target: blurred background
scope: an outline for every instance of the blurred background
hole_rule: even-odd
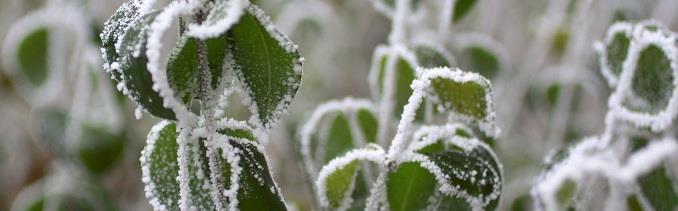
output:
[[[102,67],[98,35],[108,17],[125,1],[117,0],[0,0],[0,39],[2,43],[0,74],[0,198],[0,210],[39,208],[50,203],[64,204],[70,210],[151,210],[144,195],[139,159],[148,131],[159,119],[145,114],[137,121],[134,103],[119,93]],[[454,64],[467,71],[479,72],[492,81],[499,127],[503,130],[495,148],[504,166],[505,184],[499,209],[508,209],[514,201],[525,197],[546,156],[554,150],[584,137],[600,133],[603,129],[608,96],[611,90],[599,72],[597,56],[593,48],[594,41],[601,40],[610,23],[620,20],[635,22],[646,19],[654,19],[673,29],[678,29],[678,0],[477,0],[466,16],[451,23],[444,35],[435,37],[437,47],[450,52]],[[305,210],[313,208],[313,198],[302,167],[296,131],[316,106],[328,100],[353,96],[357,98],[370,98],[367,79],[375,46],[386,43],[391,30],[390,19],[369,0],[258,0],[257,4],[270,16],[279,29],[298,45],[305,60],[303,83],[287,114],[274,130],[267,148],[275,177],[286,200]],[[407,33],[412,40],[427,40],[429,35],[438,33],[438,15],[442,0],[421,1],[416,14],[411,17],[418,25]],[[44,67],[48,72],[35,72],[20,76],[18,65]],[[44,32],[25,37],[26,31],[35,30],[36,21],[50,25]],[[23,42],[41,43],[46,50],[34,47],[21,47]],[[35,60],[22,60],[15,57],[22,54],[37,55]],[[47,52],[46,60],[39,60],[39,52]]]

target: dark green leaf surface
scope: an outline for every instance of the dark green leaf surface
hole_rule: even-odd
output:
[[[476,0],[456,0],[455,3],[453,12],[453,16],[452,18],[453,22],[457,22],[467,15],[475,4],[476,4]]]
[[[487,94],[484,85],[472,81],[464,82],[457,82],[452,80],[441,78],[431,78],[431,83],[434,93],[440,101],[440,105],[444,107],[446,111],[450,111],[480,120],[484,119],[488,115],[487,112],[488,103],[485,97]]]
[[[174,120],[176,115],[169,109],[163,106],[163,99],[152,89],[153,83],[150,72],[146,69],[148,60],[145,54],[146,49],[147,35],[150,24],[160,12],[156,11],[145,15],[134,21],[130,25],[128,29],[122,36],[122,44],[117,50],[120,66],[122,72],[121,77],[122,82],[124,82],[129,93],[130,98],[141,105],[146,111],[155,116],[162,118]]]
[[[610,43],[607,44],[606,49],[606,58],[610,69],[612,73],[618,77],[622,71],[622,65],[627,56],[630,43],[630,39],[627,35],[622,32],[617,32],[613,37]]]
[[[123,133],[112,133],[106,128],[98,126],[85,124],[82,129],[82,133],[78,145],[76,146],[77,150],[77,155],[79,159],[85,167],[91,173],[95,175],[100,175],[112,167],[122,156],[125,144],[125,138]]]
[[[366,140],[366,143],[376,143],[378,126],[378,121],[376,115],[370,111],[366,109],[361,109],[356,112],[358,123],[361,129]]]
[[[476,72],[487,78],[494,78],[500,70],[500,65],[499,60],[496,54],[489,50],[478,46],[473,46],[465,49],[463,58],[464,58],[462,69]]]
[[[655,210],[675,210],[678,206],[678,193],[675,187],[678,187],[674,183],[670,174],[667,169],[662,166],[653,170],[649,173],[641,177],[639,180],[640,189],[643,194],[647,200]]]
[[[189,104],[193,98],[194,94],[193,91],[199,83],[197,79],[199,65],[198,52],[198,42],[204,42],[194,38],[182,37],[169,59],[169,62],[167,68],[167,77],[169,85],[175,92],[175,97],[181,100],[184,104]]]
[[[49,39],[49,32],[47,28],[38,28],[30,33],[20,41],[16,54],[20,71],[30,84],[37,87],[41,85],[46,81],[48,74],[48,61]]]
[[[296,93],[301,81],[301,72],[295,71],[295,67],[300,65],[300,56],[298,52],[289,52],[280,45],[286,45],[292,43],[281,43],[273,37],[285,37],[281,35],[269,33],[260,19],[249,13],[243,15],[238,23],[234,25],[228,33],[228,49],[233,58],[239,79],[244,82],[249,90],[249,94],[257,108],[258,117],[262,125],[267,128],[280,117],[278,108],[287,106]],[[285,42],[291,42],[286,39]]]
[[[450,61],[447,60],[442,52],[440,52],[435,48],[424,45],[419,45],[415,47],[414,51],[420,66],[425,68],[444,67],[451,67]]]
[[[355,147],[351,129],[349,123],[348,119],[342,113],[338,113],[331,123],[329,130],[328,135],[325,141],[325,155],[322,163],[326,164],[334,158],[342,155]]]
[[[401,211],[420,210],[426,208],[428,204],[428,199],[435,193],[436,181],[433,174],[415,162],[401,163],[393,172],[388,173],[387,184],[387,198],[391,211]]]
[[[673,81],[675,80],[671,66],[671,60],[658,45],[652,44],[641,51],[638,59],[638,63],[632,79],[631,89],[634,95],[644,101],[640,103],[625,102],[626,106],[630,106],[630,109],[650,113],[658,113],[666,108],[671,97],[674,89]]]
[[[477,147],[465,153],[462,149],[447,149],[444,151],[432,151],[424,154],[430,158],[443,172],[446,176],[450,185],[459,189],[459,191],[463,191],[474,197],[482,199],[484,202],[489,199],[489,203],[484,207],[487,209],[492,209],[496,208],[500,197],[492,194],[501,193],[501,183],[502,181],[498,162],[485,148]]]
[[[163,205],[170,210],[179,210],[180,188],[177,178],[179,175],[178,152],[179,146],[177,142],[177,129],[175,123],[169,123],[159,131],[152,131],[157,133],[157,140],[150,140],[147,145],[144,150],[142,156],[142,164],[142,168],[148,168],[148,173],[147,178],[142,179],[147,187],[152,187],[151,192],[157,199],[159,203]],[[162,122],[157,124],[163,124]]]
[[[273,179],[270,174],[268,165],[263,153],[254,145],[231,140],[230,143],[235,149],[239,150],[240,159],[239,164],[242,169],[240,177],[240,186],[237,198],[239,202],[238,207],[242,210],[286,210],[286,207]]]

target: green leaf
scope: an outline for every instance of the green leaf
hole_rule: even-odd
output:
[[[627,196],[626,201],[627,209],[630,211],[642,211],[644,210],[642,205],[637,195],[634,194]]]
[[[140,0],[130,0],[130,1],[123,3],[104,24],[104,27],[100,37],[102,45],[102,52],[105,63],[109,65],[117,61],[119,57],[115,46],[119,39],[120,39],[131,22],[135,20],[140,16],[139,11]],[[120,81],[120,74],[116,71],[110,71],[115,81]]]
[[[442,171],[446,176],[449,185],[477,199],[480,199],[486,209],[493,210],[498,204],[501,191],[501,170],[497,161],[491,153],[489,148],[485,148],[477,146],[467,152],[460,149],[449,149],[441,152],[425,153]]]
[[[224,60],[227,54],[227,41],[228,37],[224,36],[218,36],[220,37],[210,38],[205,41],[207,47],[208,63],[211,73],[212,80],[211,83],[212,88],[215,89],[220,85],[221,80],[224,70]]]
[[[348,120],[342,113],[338,113],[334,119],[331,123],[327,138],[325,140],[325,153],[324,158],[322,163],[326,164],[328,162],[337,157],[342,155],[355,147],[354,142],[352,135],[352,131]]]
[[[95,175],[101,175],[111,168],[122,156],[125,144],[125,140],[124,133],[114,133],[110,131],[107,128],[95,125],[85,124],[82,128],[82,134],[76,147],[77,156],[82,163],[89,172]]]
[[[198,84],[197,78],[200,64],[199,65],[198,44],[200,42],[205,42],[194,38],[182,37],[170,56],[167,68],[167,77],[169,85],[175,92],[175,96],[185,104],[190,104],[194,96],[193,90],[195,90]]]
[[[166,121],[162,121],[155,125],[148,136],[147,144],[142,152],[141,162],[143,173],[143,181],[145,185],[145,189],[149,198],[153,203],[154,209],[159,209],[162,207],[169,210],[179,210],[180,188],[179,183],[177,179],[179,175],[178,152],[179,146],[177,142],[177,129],[175,124]]]
[[[618,78],[621,73],[623,62],[625,61],[628,53],[628,49],[630,44],[630,39],[624,32],[618,32],[613,35],[611,42],[606,45],[606,55],[608,64],[610,69]]]
[[[654,114],[658,113],[666,109],[671,98],[674,88],[674,71],[671,67],[671,58],[665,54],[661,47],[656,44],[651,44],[641,50],[637,62],[637,66],[631,82],[631,90],[634,96],[642,102],[634,102],[626,100],[624,103],[629,109]]]
[[[653,170],[639,179],[640,190],[652,207],[656,210],[675,210],[678,206],[678,192],[675,188],[676,186],[667,168],[662,166]]]
[[[360,164],[358,160],[354,160],[348,164],[339,168],[330,174],[325,181],[326,194],[325,194],[329,202],[330,208],[336,209],[340,207],[344,201],[347,193],[351,188],[354,184],[358,170],[359,164]]]
[[[400,117],[404,107],[407,103],[409,98],[412,94],[412,90],[410,85],[415,78],[415,67],[404,59],[401,58],[397,60],[395,75],[395,102],[393,112],[394,116]],[[417,115],[417,117],[423,117],[423,109],[419,109],[417,113],[422,115]]]
[[[456,197],[445,196],[444,195],[442,199],[439,203],[436,209],[439,210],[444,210],[465,211],[469,211],[473,210],[469,203],[464,200],[464,199]]]
[[[530,195],[526,194],[524,195],[522,195],[513,200],[513,201],[510,206],[510,211],[518,211],[529,210],[533,205],[532,206],[532,201]]]
[[[187,140],[179,140],[179,150],[184,153],[183,161],[179,163],[180,169],[186,169],[186,171],[180,171],[179,177],[184,178],[188,178],[188,199],[189,207],[193,207],[199,210],[217,210],[211,195],[210,177],[211,175],[208,157],[207,156],[207,149],[205,145],[205,139],[189,139]],[[185,172],[188,175],[181,175]],[[186,166],[180,166],[182,165],[188,165]]]
[[[46,81],[48,74],[48,68],[49,32],[46,27],[41,27],[31,32],[21,40],[17,50],[17,57],[19,68],[30,84],[37,87],[42,85]]]
[[[476,0],[456,0],[455,3],[453,12],[453,16],[452,18],[453,22],[457,22],[459,21],[469,13],[472,8],[476,3]]]
[[[261,126],[268,128],[277,120],[282,112],[290,103],[301,83],[301,63],[302,59],[294,44],[274,28],[260,9],[253,5],[247,9],[248,13],[242,16],[239,22],[228,31],[228,48],[234,63],[234,68],[240,80],[245,84],[256,110]]]
[[[256,146],[254,142],[250,143],[243,143],[238,141],[230,140],[231,145],[238,150],[240,158],[239,165],[242,169],[239,182],[240,186],[237,197],[239,210],[287,210],[284,201],[274,181],[271,176],[270,171],[263,152],[259,150],[261,148]]]
[[[162,98],[157,92],[153,90],[153,83],[151,74],[147,69],[148,59],[145,53],[146,50],[147,36],[151,23],[160,12],[156,11],[147,14],[133,21],[121,37],[121,45],[116,49],[119,56],[118,62],[120,67],[121,78],[116,82],[123,82],[129,94],[128,95],[131,99],[140,104],[146,111],[155,116],[166,119],[175,120],[175,115],[172,110],[164,107]]]
[[[462,65],[462,69],[477,72],[483,76],[487,78],[494,78],[498,73],[500,69],[500,61],[496,54],[492,51],[486,48],[478,46],[472,46],[464,49],[462,56],[463,59],[461,65]]]
[[[559,206],[564,209],[570,207],[574,203],[574,199],[576,195],[577,186],[576,182],[573,181],[568,179],[563,183],[561,185],[556,193],[556,197],[558,201]]]
[[[425,45],[417,45],[414,50],[418,62],[421,67],[429,68],[440,67],[451,67],[451,64],[445,56],[445,52],[441,52],[437,49],[433,47]]]
[[[434,93],[438,100],[438,105],[445,110],[480,120],[487,118],[488,114],[488,108],[491,104],[487,101],[486,97],[489,93],[489,85],[483,82],[487,80],[460,82],[444,78],[433,78],[431,81],[431,85]]]
[[[401,164],[392,172],[388,173],[387,184],[387,197],[390,208],[393,211],[421,210],[427,207],[429,198],[433,195],[435,191],[436,181],[433,174],[432,174],[426,169],[420,166],[420,164],[415,162],[407,162]]]
[[[361,129],[366,140],[366,143],[376,143],[377,139],[378,121],[376,115],[371,111],[367,109],[361,109],[356,112],[356,114],[358,123]]]

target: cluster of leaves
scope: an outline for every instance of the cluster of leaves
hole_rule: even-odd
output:
[[[302,152],[308,173],[315,181],[318,201],[322,207],[334,210],[388,209],[396,210],[446,209],[451,208],[466,209],[496,209],[501,191],[502,168],[490,146],[478,137],[495,137],[495,127],[490,130],[472,130],[488,122],[494,123],[491,88],[489,81],[476,74],[442,68],[425,69],[420,67],[417,78],[412,83],[413,91],[404,109],[395,135],[387,152],[377,142],[379,123],[376,115],[386,115],[369,101],[348,98],[342,101],[333,101],[319,107],[301,130]],[[432,121],[417,121],[417,110],[423,108],[425,100],[433,105],[436,115],[457,123],[445,122],[438,126]]]
[[[302,73],[301,64],[303,60],[294,44],[276,29],[261,9],[245,0],[175,1],[165,5],[155,5],[154,1],[132,0],[123,4],[108,20],[101,35],[104,66],[118,84],[118,88],[147,112],[154,116],[165,119],[155,125],[149,134],[141,158],[143,177],[147,197],[155,210],[220,210],[224,209],[261,210],[286,210],[285,202],[271,175],[264,149],[270,129],[285,111],[299,88]],[[252,115],[248,122],[232,119],[224,110],[232,93],[241,93]]]
[[[347,98],[341,101],[332,101],[320,106],[300,129],[301,149],[307,173],[312,180],[317,202],[323,209],[338,210],[380,210],[458,209],[462,210],[495,209],[500,198],[502,175],[501,165],[490,146],[497,134],[490,82],[479,73],[491,78],[499,72],[502,62],[494,48],[484,48],[494,43],[485,36],[462,35],[458,42],[463,65],[478,73],[472,73],[446,68],[456,65],[456,61],[437,39],[427,40],[413,35],[414,39],[407,39],[408,29],[421,33],[431,29],[423,29],[408,15],[424,14],[428,11],[434,11],[442,16],[440,32],[447,32],[447,24],[459,21],[472,7],[475,1],[444,1],[442,10],[434,10],[431,6],[437,4],[423,1],[372,1],[376,9],[392,20],[393,29],[389,38],[389,44],[376,47],[368,77],[373,100]]]
[[[655,21],[645,21],[635,24],[620,22],[613,24],[608,30],[604,40],[594,45],[599,54],[601,70],[609,85],[614,91],[609,99],[609,110],[605,118],[606,126],[605,131],[597,136],[586,138],[578,143],[553,155],[532,191],[533,198],[538,209],[552,210],[569,208],[584,209],[609,208],[635,210],[672,210],[678,208],[678,178],[673,175],[675,165],[671,164],[678,151],[678,142],[673,138],[672,125],[678,111],[675,103],[678,99],[677,79],[678,73],[676,34]],[[605,201],[586,200],[596,195],[605,197]],[[595,186],[604,186],[602,190],[589,190]]]
[[[120,112],[121,106],[111,83],[106,74],[99,71],[100,62],[98,50],[99,46],[88,21],[92,19],[75,4],[53,2],[38,10],[30,13],[12,26],[9,30],[3,46],[3,64],[14,85],[13,89],[34,112],[33,127],[29,129],[38,134],[39,144],[54,157],[46,176],[35,182],[21,192],[12,206],[13,210],[73,209],[90,210],[110,210],[114,208],[105,192],[98,183],[102,175],[114,167],[122,157],[126,143],[126,133],[122,127]],[[63,185],[52,185],[57,182]]]

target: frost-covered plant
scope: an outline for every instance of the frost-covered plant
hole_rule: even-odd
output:
[[[312,181],[317,203],[322,209],[339,210],[361,210],[482,209],[495,209],[499,201],[502,183],[502,172],[501,165],[489,145],[499,133],[496,127],[490,82],[482,75],[446,68],[456,64],[455,59],[444,47],[451,20],[456,22],[466,14],[475,1],[448,1],[432,2],[403,0],[391,1],[371,1],[376,9],[392,20],[392,30],[388,39],[389,43],[377,47],[372,58],[371,68],[368,79],[373,100],[347,98],[341,101],[332,101],[318,107],[299,131],[301,142],[301,150],[307,173]],[[500,63],[495,54],[476,44],[481,42],[467,42],[461,49],[474,48],[486,57],[471,53],[461,53],[468,61],[476,61],[470,69],[483,74],[499,72]],[[417,22],[431,14],[440,14],[437,33]]]
[[[335,210],[358,209],[376,210],[380,209],[401,210],[444,209],[496,209],[501,192],[502,168],[491,147],[475,134],[482,133],[482,137],[495,137],[499,131],[494,126],[494,113],[491,89],[489,81],[476,73],[469,73],[447,68],[417,68],[417,78],[412,83],[412,93],[408,98],[395,134],[388,150],[384,150],[377,142],[380,126],[377,117],[385,112],[367,100],[346,99],[342,101],[333,101],[320,106],[301,129],[302,153],[308,174],[314,180],[318,203],[324,208]],[[417,112],[427,105],[436,109],[428,111],[443,119],[440,125],[434,121],[414,122],[424,114]]]
[[[608,101],[609,109],[605,119],[605,131],[600,135],[583,139],[579,143],[553,155],[547,161],[547,167],[531,190],[536,210],[554,210],[572,208],[583,210],[675,210],[678,206],[678,179],[675,174],[675,163],[678,158],[678,146],[673,129],[673,121],[678,111],[678,68],[676,34],[656,21],[644,21],[636,24],[620,22],[611,25],[603,41],[595,43],[595,48],[599,54],[602,74],[614,90]]]
[[[11,91],[19,96],[34,114],[30,119],[31,127],[25,130],[37,134],[38,144],[53,155],[45,176],[22,190],[12,205],[12,210],[52,210],[68,208],[107,210],[113,209],[99,182],[102,175],[118,163],[124,152],[126,132],[123,127],[120,112],[121,107],[116,98],[116,94],[108,75],[98,70],[102,63],[98,51],[99,46],[90,27],[91,16],[87,15],[82,7],[74,3],[55,0],[49,2],[46,6],[30,13],[16,22],[9,30],[3,44],[2,55],[3,66],[12,84]]]
[[[136,112],[138,118],[142,109],[154,116],[165,119],[155,125],[148,135],[147,143],[140,158],[146,195],[155,210],[286,210],[285,202],[270,172],[264,147],[268,140],[269,131],[287,108],[300,85],[303,59],[294,44],[276,29],[261,9],[246,0],[204,0],[173,1],[166,6],[151,0],[131,0],[120,7],[105,24],[104,30],[101,34],[104,68],[117,83],[117,88],[139,105]],[[240,93],[245,99],[241,102],[248,106],[252,114],[248,121],[235,120],[224,111],[232,93]]]

